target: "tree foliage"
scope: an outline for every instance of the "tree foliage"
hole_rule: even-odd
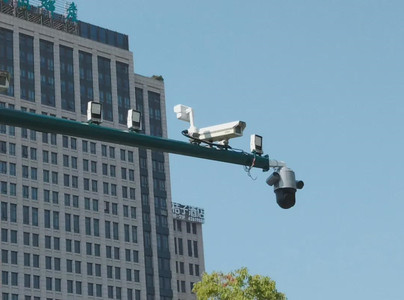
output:
[[[259,275],[249,275],[247,268],[241,268],[241,269],[225,274],[221,272],[214,272],[211,274],[204,273],[202,280],[194,285],[193,292],[195,292],[198,300],[249,300],[286,300],[286,296],[276,290],[275,282],[268,277]]]

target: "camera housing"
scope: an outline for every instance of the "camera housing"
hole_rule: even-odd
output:
[[[220,142],[223,144],[227,145],[229,139],[242,136],[243,132],[246,127],[246,123],[242,121],[236,121],[213,126],[201,128],[198,131],[199,139],[211,142]]]
[[[194,122],[194,113],[192,108],[181,104],[177,104],[179,105],[174,106],[174,111],[176,114],[177,119],[190,123],[190,126],[188,130],[188,134],[191,136],[196,137],[198,136],[198,130],[195,125]]]
[[[246,127],[246,123],[242,121],[236,121],[203,128],[198,129],[195,125],[194,118],[194,113],[192,108],[181,104],[179,104],[174,107],[174,111],[176,114],[176,118],[190,123],[190,126],[186,133],[193,138],[203,141],[210,142],[218,142],[223,145],[228,145],[228,140],[235,137],[239,137],[243,135],[243,132]]]
[[[276,195],[276,199],[279,206],[284,209],[288,209],[294,206],[296,202],[295,194],[297,189],[302,189],[304,186],[304,182],[300,180],[296,180],[294,171],[289,168],[285,166],[280,168],[276,171],[271,174],[266,180],[267,184],[274,187],[274,191]]]

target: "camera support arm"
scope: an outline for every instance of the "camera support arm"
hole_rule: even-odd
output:
[[[271,165],[268,156],[257,156],[253,154],[205,147],[180,141],[147,135],[129,131],[69,120],[4,108],[0,108],[0,123],[3,124],[26,128],[42,132],[61,134],[101,141],[117,144],[150,149],[158,151],[224,162],[246,166],[251,166],[268,171],[270,167],[280,166],[281,162],[273,161],[273,165]]]

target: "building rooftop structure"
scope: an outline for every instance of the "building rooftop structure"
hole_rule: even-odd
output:
[[[34,23],[47,27],[65,32],[95,41],[126,50],[129,50],[129,43],[127,35],[81,21],[73,21],[63,14],[52,12],[38,6],[30,5],[24,6],[20,4],[20,1],[10,1],[0,0],[0,12],[9,15]]]

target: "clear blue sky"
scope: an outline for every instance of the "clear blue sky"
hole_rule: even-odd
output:
[[[277,206],[272,189],[264,183],[268,174],[255,169],[251,175],[258,177],[256,181],[251,180],[240,166],[170,155],[173,200],[205,208],[204,242],[207,271],[219,270],[230,271],[245,265],[252,272],[271,276],[277,283],[278,288],[292,300],[388,299],[393,300],[404,299],[404,186],[403,182],[404,124],[404,2],[396,0],[316,0],[297,1],[279,0],[245,1],[233,0],[211,1],[123,0],[117,1],[95,0],[77,0],[79,19],[128,34],[135,61],[135,71],[146,76],[161,74],[165,80],[169,138],[183,139],[179,132],[188,125],[176,119],[171,108],[180,103],[194,107],[197,126],[201,127],[241,119],[247,123],[244,137],[232,141],[233,146],[249,150],[249,134],[256,133],[264,135],[264,150],[272,158],[286,161],[306,183],[305,188],[298,192],[296,207],[284,211]]]

